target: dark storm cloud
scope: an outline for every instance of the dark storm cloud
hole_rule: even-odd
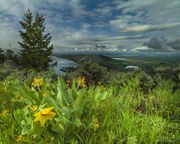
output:
[[[172,47],[172,48],[176,50],[180,50],[180,38],[178,39],[177,39],[174,41],[168,43],[168,45]]]
[[[161,49],[165,49],[163,48],[167,47],[167,40],[163,37],[159,37],[155,38],[152,38],[147,42],[144,43],[144,45],[157,50]]]
[[[155,50],[156,51],[173,51],[180,50],[180,39],[176,39],[175,41],[170,42],[164,37],[154,37],[156,38],[152,38],[148,41],[143,44],[144,45]]]

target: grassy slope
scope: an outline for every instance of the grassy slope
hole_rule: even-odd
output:
[[[173,83],[170,81],[162,80],[160,79],[157,88],[145,95],[140,90],[138,77],[133,78],[128,80],[124,86],[119,87],[119,85],[113,86],[110,85],[104,89],[100,89],[97,85],[96,87],[92,86],[84,88],[78,88],[77,82],[75,79],[72,86],[68,87],[61,81],[52,81],[44,74],[44,83],[42,89],[33,89],[31,85],[32,79],[30,75],[22,81],[14,77],[11,77],[3,81],[0,81],[0,99],[1,103],[0,110],[1,113],[0,118],[1,125],[0,130],[4,132],[0,134],[0,142],[5,143],[16,143],[17,137],[23,133],[24,142],[28,144],[36,143],[40,143],[44,144],[49,143],[68,143],[74,144],[76,143],[85,144],[83,143],[96,144],[102,143],[104,144],[125,143],[129,144],[140,143],[148,143],[152,144],[165,143],[178,143],[179,139],[179,106],[179,89],[174,94],[172,91]],[[57,116],[50,121],[46,121],[45,126],[41,127],[38,122],[33,122],[35,118],[34,114],[47,107],[54,107],[53,111]],[[30,107],[35,104],[40,108],[33,112]],[[42,96],[44,92],[48,93],[46,97]],[[3,114],[4,110],[9,110],[9,112]],[[98,119],[96,123],[94,124],[94,119]],[[120,81],[120,79],[115,78],[116,81]],[[36,138],[32,136],[36,134]]]

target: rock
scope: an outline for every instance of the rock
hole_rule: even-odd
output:
[[[18,66],[14,61],[10,60],[6,60],[3,64],[3,67],[9,69],[13,69],[18,68]]]

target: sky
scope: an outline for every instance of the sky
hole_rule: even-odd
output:
[[[87,51],[98,51],[121,52],[139,52],[137,51],[146,52],[180,52],[180,0],[0,0],[0,47],[5,48],[20,49],[17,41],[21,41],[18,30],[22,30],[19,21],[23,20],[24,13],[29,9],[40,14],[44,15],[45,19],[46,32],[50,32],[52,37],[52,43],[54,46],[54,52],[60,52]]]

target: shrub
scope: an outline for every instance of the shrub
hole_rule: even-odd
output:
[[[106,83],[107,79],[106,77],[107,71],[108,70],[104,67],[99,65],[100,64],[95,63],[88,61],[90,62],[85,62],[79,66],[79,68],[73,72],[72,73],[68,73],[66,76],[67,79],[71,79],[77,77],[85,77],[86,79],[86,81],[88,85],[92,84],[96,84],[95,85],[99,83],[99,82],[104,83]]]

